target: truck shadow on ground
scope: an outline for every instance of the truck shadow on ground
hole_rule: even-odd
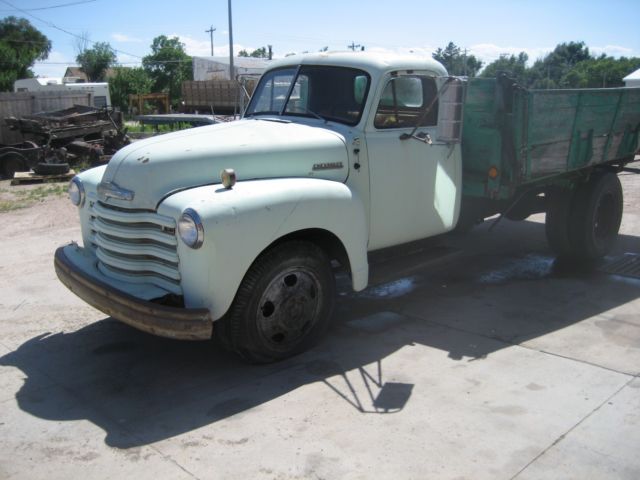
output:
[[[497,351],[605,313],[640,296],[640,280],[626,280],[599,272],[598,265],[587,267],[556,263],[544,244],[540,224],[524,222],[518,226],[503,225],[512,235],[489,235],[484,226],[464,240],[443,239],[466,252],[435,269],[422,270],[356,294],[343,291],[339,297],[332,330],[318,347],[293,359],[266,366],[249,366],[208,342],[189,343],[158,338],[137,331],[109,318],[68,333],[47,333],[31,339],[0,359],[0,365],[18,367],[27,377],[15,397],[20,408],[33,416],[54,421],[88,420],[106,431],[105,443],[116,448],[137,447],[170,438],[232,416],[250,416],[262,405],[307,384],[321,382],[334,393],[337,401],[344,402],[364,414],[391,414],[402,410],[410,400],[413,384],[409,381],[398,381],[385,370],[386,359],[393,353],[419,344],[445,352],[452,362],[480,361]],[[640,252],[640,238],[623,237],[617,252]],[[527,238],[519,245],[508,239]]]

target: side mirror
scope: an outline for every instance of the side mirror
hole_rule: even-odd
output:
[[[466,91],[467,81],[459,78],[455,78],[445,86],[444,90],[441,95],[439,105],[437,134],[436,138],[438,142],[453,143],[460,143],[462,131],[463,108]]]

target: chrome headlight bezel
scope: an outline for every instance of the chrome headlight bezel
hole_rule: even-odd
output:
[[[184,210],[178,222],[178,230],[181,240],[189,247],[193,249],[197,249],[201,247],[204,241],[204,229],[203,224],[199,215],[195,210],[189,208]]]
[[[76,176],[71,179],[68,186],[68,195],[70,200],[72,204],[80,208],[84,205],[86,196],[85,190],[82,181]]]

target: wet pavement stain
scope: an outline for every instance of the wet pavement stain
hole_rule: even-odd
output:
[[[399,324],[408,320],[408,317],[392,312],[381,312],[352,320],[347,322],[346,325],[357,330],[369,333],[380,333],[386,331],[391,328],[395,327]]]

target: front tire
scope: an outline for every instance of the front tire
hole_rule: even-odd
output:
[[[328,328],[335,300],[335,281],[328,256],[315,243],[292,241],[277,246],[261,255],[250,268],[239,289],[230,310],[221,321],[220,328],[216,329],[223,343],[252,363],[267,363],[287,358],[308,349],[319,340]]]

